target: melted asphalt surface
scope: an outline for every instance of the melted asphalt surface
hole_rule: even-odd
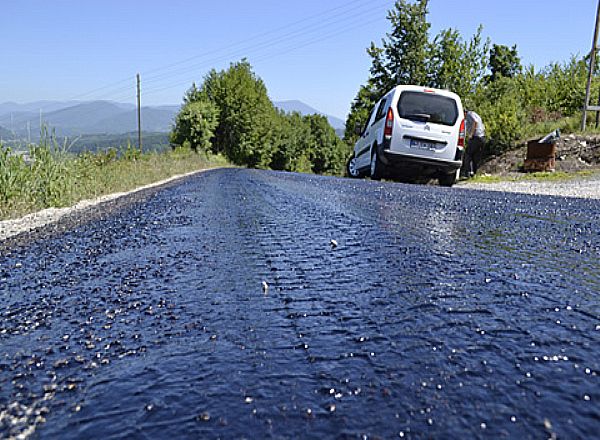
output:
[[[520,195],[243,170],[214,170],[147,194],[110,212],[11,242],[0,251],[0,437],[32,436],[42,438],[440,438],[591,438],[600,432],[600,201]]]

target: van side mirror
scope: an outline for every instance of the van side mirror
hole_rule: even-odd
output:
[[[354,133],[359,136],[363,135],[362,134],[362,125],[361,123],[357,121],[354,126]]]

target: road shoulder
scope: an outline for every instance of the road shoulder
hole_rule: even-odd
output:
[[[126,204],[127,200],[119,200],[124,199],[132,200],[140,197],[147,193],[184,178],[207,171],[209,169],[202,169],[168,178],[157,182],[140,187],[130,191],[115,193],[93,199],[89,199],[78,202],[76,205],[64,208],[49,208],[15,219],[0,221],[0,242],[13,238],[22,234],[26,234],[47,226],[57,224],[62,220],[80,218],[85,215],[98,210],[90,209],[103,205],[107,205],[108,210],[112,211],[114,207]],[[67,228],[60,228],[63,230]]]
[[[565,197],[571,197],[591,199],[600,199],[600,171],[589,176],[582,177],[577,175],[573,179],[555,180],[531,180],[527,179],[515,180],[505,180],[486,182],[477,182],[465,181],[458,184],[457,187],[465,189],[507,192],[528,194],[533,195],[543,195]]]

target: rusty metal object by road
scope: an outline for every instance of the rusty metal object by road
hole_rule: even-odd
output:
[[[527,142],[527,155],[523,166],[524,172],[531,172],[554,171],[555,169],[556,151],[557,143],[541,143],[537,140]]]

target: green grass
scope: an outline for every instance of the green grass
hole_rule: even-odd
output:
[[[584,171],[580,171],[569,173],[560,171],[556,172],[542,172],[528,173],[517,176],[513,175],[509,176],[489,175],[485,174],[481,175],[477,175],[473,178],[469,180],[469,183],[480,183],[487,184],[503,182],[535,181],[548,181],[563,182],[581,178],[591,177],[595,172],[586,170]]]
[[[522,140],[518,143],[523,143],[528,139],[539,138],[557,129],[560,129],[562,135],[574,134],[581,135],[595,135],[600,134],[600,127],[596,128],[595,123],[595,113],[589,113],[588,115],[586,129],[583,133],[581,130],[581,122],[582,118],[580,114],[575,116],[567,117],[554,121],[547,121],[527,124],[523,127]]]
[[[68,154],[67,148],[43,142],[29,147],[30,161],[26,161],[19,155],[15,155],[7,148],[0,145],[0,220],[16,218],[25,214],[52,207],[65,207],[73,205],[79,201],[118,192],[126,191],[173,176],[197,170],[228,165],[225,159],[220,156],[208,156],[181,149],[159,153],[142,153],[130,146],[120,155],[113,149],[98,153]]]

